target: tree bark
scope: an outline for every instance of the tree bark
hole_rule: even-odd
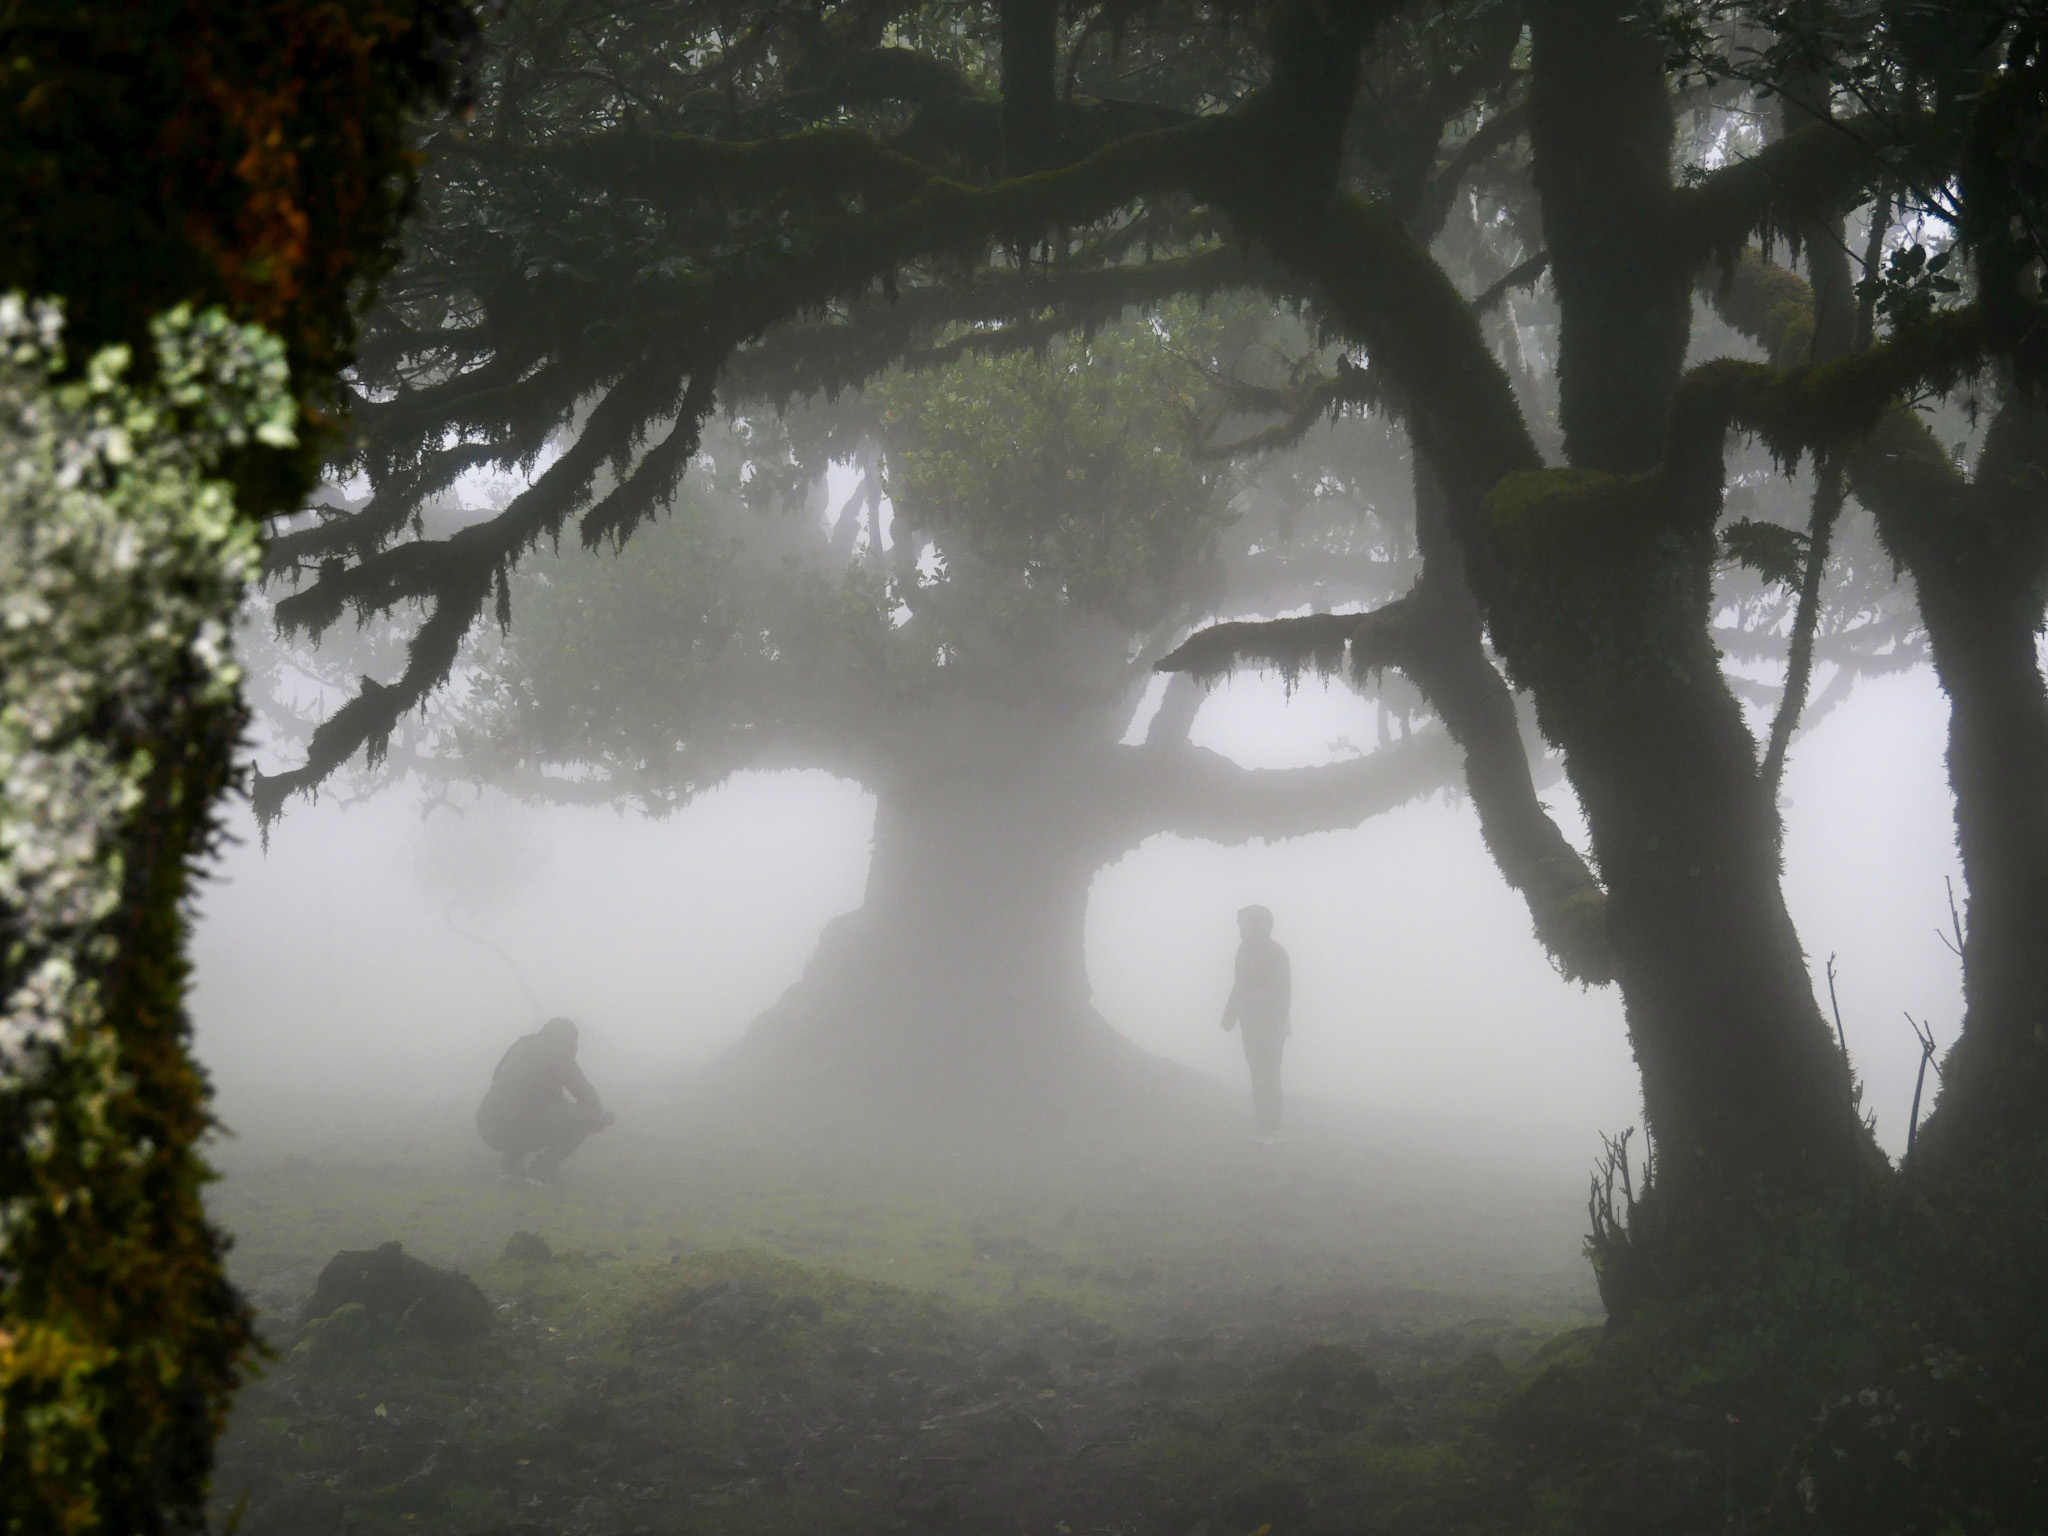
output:
[[[1001,116],[1006,170],[1010,176],[1025,175],[1057,163],[1058,155],[1056,78],[1058,11],[1057,0],[1002,0],[999,10],[1002,97]]]
[[[1607,926],[1644,1089],[1644,1113],[1668,1201],[1744,1205],[1771,1188],[1811,1188],[1846,1176],[1860,1142],[1844,1065],[1816,1004],[1780,882],[1780,824],[1772,796],[1758,774],[1755,749],[1709,633],[1715,549],[1712,515],[1671,516],[1658,476],[1555,490],[1514,508],[1515,537],[1503,542],[1522,600],[1496,608],[1495,634],[1517,677],[1535,693],[1544,734],[1565,749],[1568,774],[1587,815],[1595,861],[1607,890]],[[1711,468],[1713,503],[1719,498],[1719,437]]]
[[[1659,42],[1635,21],[1626,0],[1543,0],[1531,9],[1531,143],[1560,318],[1560,414],[1568,457],[1575,466],[1622,473],[1644,470],[1658,463],[1689,334],[1690,275],[1673,250],[1666,215],[1675,124]]]
[[[1505,579],[1487,604],[1494,637],[1515,679],[1534,693],[1545,735],[1563,747],[1608,895],[1607,914],[1665,1200],[1739,1210],[1769,1190],[1827,1185],[1849,1174],[1861,1144],[1844,1065],[1820,1013],[1781,887],[1779,818],[1709,632],[1724,429],[1688,430],[1672,416],[1690,323],[1690,281],[1669,230],[1672,117],[1660,51],[1612,0],[1547,0],[1533,12],[1532,147],[1562,318],[1559,378],[1567,452],[1577,474],[1535,476],[1495,494],[1492,523]]]
[[[1965,1022],[1945,1066],[1942,1092],[1919,1146],[1932,1164],[1953,1163],[2038,1144],[2048,1129],[2048,696],[2038,656],[2044,582],[2048,582],[2048,401],[2016,396],[1995,417],[1973,482],[1946,519],[1932,506],[1887,509],[1879,529],[1914,579],[1939,678],[1951,707],[1948,760],[1960,854],[1968,896],[1964,946]]]

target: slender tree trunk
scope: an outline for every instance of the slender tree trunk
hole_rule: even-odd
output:
[[[1886,548],[1913,579],[1937,675],[1951,705],[1948,764],[1967,893],[1967,937],[1964,945],[1965,1021],[1933,1115],[1916,1145],[1916,1156],[1953,1173],[1992,1154],[2039,1144],[2048,1107],[2048,695],[2038,655],[2044,585],[2048,577],[2048,412],[2038,398],[2017,397],[1995,419],[1974,482],[1965,480],[1921,420],[1907,408],[1894,411],[1844,458],[1849,486],[1872,513]],[[1800,316],[1812,313],[1813,295],[1796,276],[1753,259],[1707,288],[1725,319],[1781,357]]]
[[[1002,0],[999,12],[1004,157],[1009,175],[1028,174],[1056,163],[1058,156],[1056,77],[1058,16],[1058,0]]]
[[[1949,519],[1889,517],[1880,522],[1889,546],[1908,557],[1941,682],[1951,706],[1948,764],[1968,900],[1964,963],[1966,1012],[1963,1031],[1946,1064],[1943,1090],[1922,1147],[1931,1160],[1952,1163],[2004,1148],[2032,1147],[2048,1132],[2048,696],[2038,655],[2043,582],[2048,580],[2048,401],[2019,395],[1996,417],[1966,502]]]

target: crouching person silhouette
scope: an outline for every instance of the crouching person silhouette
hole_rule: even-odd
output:
[[[1261,905],[1243,907],[1238,914],[1241,942],[1236,955],[1234,982],[1220,1025],[1222,1029],[1239,1028],[1251,1077],[1255,1119],[1253,1140],[1267,1145],[1277,1141],[1282,1113],[1281,1064],[1284,1045],[1291,1032],[1291,968],[1287,953],[1273,938],[1273,913]]]
[[[487,1146],[500,1154],[500,1169],[506,1177],[553,1184],[562,1162],[590,1135],[614,1123],[616,1117],[603,1109],[597,1092],[575,1062],[579,1032],[572,1021],[558,1017],[547,1022],[539,1031],[516,1040],[501,1059],[477,1115],[478,1130]]]

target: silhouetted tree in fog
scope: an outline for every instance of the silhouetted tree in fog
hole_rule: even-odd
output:
[[[1321,769],[1250,771],[1186,741],[1201,690],[1181,679],[1154,700],[1152,662],[1210,614],[1380,599],[1409,579],[1403,455],[1389,434],[1358,433],[1350,465],[1321,456],[1322,496],[1304,508],[1284,459],[1249,477],[1197,456],[1186,415],[1209,388],[1204,362],[1275,340],[1274,327],[1240,311],[1234,325],[1182,308],[1152,327],[1121,327],[1035,355],[971,356],[884,381],[859,401],[712,432],[668,519],[639,534],[626,557],[563,554],[510,587],[511,625],[440,742],[434,772],[474,776],[535,797],[670,805],[744,767],[816,766],[862,783],[879,799],[866,905],[830,925],[804,978],[756,1027],[737,1059],[777,1079],[825,1073],[838,1092],[884,1080],[942,1103],[965,1098],[1033,1110],[1057,1079],[1067,1092],[1127,1091],[1137,1053],[1114,1039],[1091,1008],[1082,944],[1087,895],[1096,871],[1161,831],[1233,841],[1344,826],[1450,782],[1456,755],[1437,732],[1419,734]],[[822,468],[836,450],[858,467],[858,485],[828,528]],[[1141,744],[1120,744],[1153,702]],[[884,485],[895,514],[884,537]]]

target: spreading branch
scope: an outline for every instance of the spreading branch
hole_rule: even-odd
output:
[[[1466,782],[1480,817],[1482,834],[1502,873],[1527,901],[1538,937],[1566,975],[1595,985],[1613,979],[1613,962],[1605,925],[1605,896],[1596,878],[1538,800],[1510,691],[1481,650],[1468,616],[1427,588],[1368,613],[1216,625],[1202,630],[1159,664],[1159,670],[1214,677],[1243,666],[1275,669],[1292,682],[1308,672],[1326,676],[1347,671],[1359,678],[1389,668],[1400,670],[1439,714],[1462,755]]]
[[[1229,843],[1296,837],[1351,827],[1455,783],[1458,752],[1442,732],[1424,731],[1359,757],[1327,765],[1286,769],[1248,769],[1213,751],[1188,745],[1124,749],[1133,811],[1150,830]]]

